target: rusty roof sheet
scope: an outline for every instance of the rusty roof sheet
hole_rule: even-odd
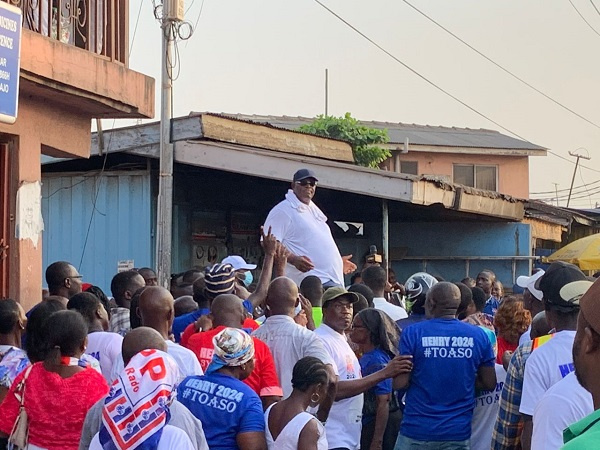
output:
[[[403,144],[408,137],[410,144],[420,145],[472,148],[507,149],[516,150],[547,150],[546,148],[515,138],[502,134],[496,130],[461,128],[412,124],[372,121],[359,121],[364,125],[372,128],[387,129],[390,140],[390,143]],[[284,116],[270,116],[220,113],[224,116],[260,123],[267,123],[273,126],[295,130],[301,126],[312,122],[315,118]]]

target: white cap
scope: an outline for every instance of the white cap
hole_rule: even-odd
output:
[[[252,270],[256,269],[257,265],[255,264],[248,264],[242,257],[237,255],[232,255],[234,256],[229,256],[223,259],[221,263],[224,264],[228,264],[232,265],[235,271],[242,270]]]
[[[519,276],[516,281],[516,284],[521,287],[528,289],[531,294],[538,300],[541,301],[543,297],[543,292],[535,288],[535,282],[545,274],[545,270],[540,270],[533,275],[528,277],[526,276]]]

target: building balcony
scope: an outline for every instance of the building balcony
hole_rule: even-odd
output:
[[[30,30],[56,41],[84,49],[108,60],[128,67],[128,0],[0,0],[19,7],[23,14],[23,28]]]

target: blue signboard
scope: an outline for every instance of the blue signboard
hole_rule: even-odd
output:
[[[12,124],[16,121],[18,105],[18,96],[20,61],[21,29],[22,29],[22,14],[20,9],[0,0],[0,122]]]

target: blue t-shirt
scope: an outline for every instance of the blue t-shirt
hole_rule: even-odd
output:
[[[238,449],[236,441],[237,434],[248,432],[265,432],[265,426],[264,415],[261,400],[254,391],[238,379],[215,372],[208,375],[187,377],[177,388],[177,399],[187,407],[202,423],[207,442],[210,449]]]
[[[211,310],[204,308],[183,315],[175,318],[173,322],[172,328],[172,332],[175,338],[175,342],[179,343],[182,335],[188,325],[195,322],[201,316],[209,314]]]
[[[400,432],[408,438],[425,441],[462,441],[470,438],[477,371],[480,366],[494,367],[495,357],[489,340],[484,331],[476,326],[453,319],[432,319],[408,326],[402,333],[400,344],[400,354],[413,356],[413,368],[406,396],[406,404]]]
[[[491,296],[486,302],[486,303],[483,310],[484,313],[489,315],[492,317],[494,317],[497,310],[500,304],[499,302],[495,297]]]
[[[388,394],[392,393],[392,379],[388,378],[380,382],[374,387],[365,392],[362,421],[363,425],[369,424],[375,420],[376,412],[376,396]],[[379,348],[363,354],[359,361],[363,378],[382,369],[389,363],[391,358],[388,354]]]

